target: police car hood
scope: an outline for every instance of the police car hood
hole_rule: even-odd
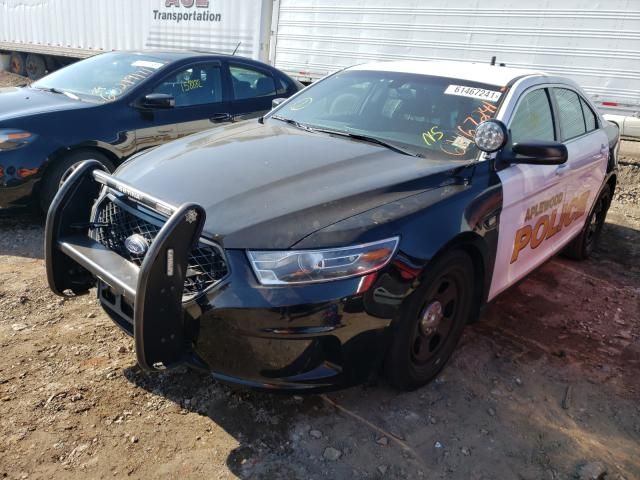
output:
[[[254,121],[243,122],[194,135],[160,147],[126,162],[115,175],[140,190],[176,206],[191,201],[203,206],[207,215],[204,234],[229,248],[275,249],[290,247],[311,233],[349,217],[433,187],[442,182],[443,174],[460,166],[460,162],[431,160],[401,154],[377,145],[342,137],[304,131],[275,120],[267,120],[264,125]]]

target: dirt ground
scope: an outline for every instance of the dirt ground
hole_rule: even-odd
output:
[[[399,393],[383,383],[320,396],[295,397],[233,390],[201,374],[183,368],[159,374],[145,374],[136,367],[132,341],[119,331],[101,311],[92,295],[63,300],[49,292],[44,275],[41,220],[27,217],[0,219],[0,475],[4,478],[193,478],[318,479],[322,478],[495,479],[640,479],[640,144],[626,142],[622,148],[621,183],[607,219],[600,248],[589,261],[578,263],[557,256],[486,308],[480,322],[469,327],[451,362],[436,381],[413,393]]]
[[[27,78],[13,74],[9,72],[0,71],[0,87],[19,86],[30,84],[32,82]]]

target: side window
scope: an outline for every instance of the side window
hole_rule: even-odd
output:
[[[277,94],[279,95],[286,94],[287,91],[289,87],[288,83],[283,79],[279,77],[278,81],[278,85]]]
[[[174,96],[177,107],[181,107],[215,103],[222,101],[222,84],[221,67],[218,65],[208,65],[204,64],[186,68],[170,76],[157,86],[152,93],[162,93]]]
[[[562,136],[562,141],[566,141],[584,134],[586,131],[584,118],[580,99],[577,93],[571,90],[560,88],[553,88],[558,107],[558,114]]]
[[[537,89],[525,95],[520,102],[513,116],[510,127],[512,139],[513,143],[520,143],[529,140],[554,141],[555,137],[554,131],[553,118],[548,96],[544,89]]]
[[[598,128],[597,118],[595,114],[591,108],[581,96],[580,100],[585,120],[586,130],[588,133]]]
[[[272,96],[276,94],[276,86],[274,80],[271,76],[252,69],[247,67],[242,67],[230,65],[230,72],[232,80],[235,99],[245,99],[268,96]]]

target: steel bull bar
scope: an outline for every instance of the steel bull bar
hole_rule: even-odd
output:
[[[199,205],[190,202],[176,207],[161,201],[108,174],[102,165],[94,160],[87,160],[76,169],[62,186],[53,201],[47,215],[45,231],[45,257],[48,283],[53,292],[61,296],[69,296],[69,290],[76,295],[84,294],[100,280],[108,285],[116,293],[124,296],[133,306],[133,333],[138,364],[145,370],[160,370],[181,363],[187,355],[189,339],[185,338],[182,299],[184,283],[190,251],[198,243],[205,221],[205,210]],[[157,234],[139,267],[88,236],[93,205],[104,185],[148,207],[167,215],[168,219]]]

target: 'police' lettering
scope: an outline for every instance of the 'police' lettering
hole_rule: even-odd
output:
[[[534,226],[530,225],[526,225],[517,230],[514,240],[514,245],[510,264],[518,260],[521,251],[528,246],[532,249],[536,249],[546,240],[552,237],[565,227],[567,227],[585,214],[587,207],[590,191],[585,191],[562,205],[562,209],[556,208],[549,214],[541,215],[537,220]],[[562,198],[562,194],[558,194],[548,201],[544,201],[528,209],[525,217],[525,221],[530,220],[535,214],[546,210],[551,205],[557,205]]]

